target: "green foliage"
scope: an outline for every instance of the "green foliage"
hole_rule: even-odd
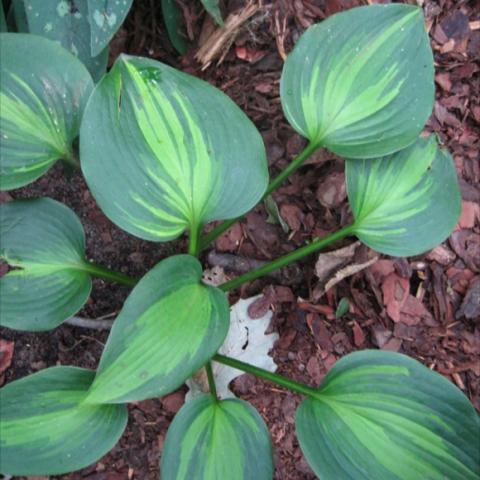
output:
[[[1,190],[8,190],[26,185],[41,176],[59,159],[72,162],[74,156],[72,143],[78,135],[82,113],[93,86],[92,80],[87,70],[75,57],[53,42],[33,35],[23,34],[1,33],[0,38],[0,49],[2,61],[0,63],[0,154],[2,162],[0,184]]]
[[[368,350],[348,355],[336,363],[326,376],[317,392],[302,402],[296,414],[296,428],[301,447],[309,463],[322,480],[368,480],[372,479],[399,480],[429,479],[470,480],[478,479],[480,464],[480,450],[478,446],[479,418],[470,402],[456,387],[441,376],[412,359],[400,354]]]
[[[209,360],[220,347],[228,332],[229,322],[228,303],[224,293],[216,288],[201,283],[202,270],[201,265],[194,257],[187,255],[177,255],[162,261],[146,274],[131,293],[114,325],[100,362],[95,380],[88,398],[89,403],[117,403],[140,400],[167,394],[179,387],[182,383]]]
[[[219,26],[223,26],[224,24],[222,16],[219,5],[219,0],[201,0],[202,4],[205,9],[212,17]]]
[[[116,443],[124,431],[127,421],[127,409],[125,405],[85,405],[84,400],[94,377],[94,371],[72,367],[53,367],[8,384],[0,390],[0,471],[13,475],[48,475],[61,474],[87,466],[109,451]]]
[[[77,216],[69,209],[62,204],[50,199],[43,199],[16,201],[0,205],[0,224],[1,234],[0,259],[8,263],[13,269],[0,279],[0,310],[2,314],[2,325],[19,330],[40,331],[54,328],[79,310],[88,299],[91,288],[91,279],[85,265],[85,240],[83,228]]]
[[[210,480],[273,478],[271,443],[263,420],[253,408],[241,400],[218,401],[210,360],[247,371],[305,396],[296,416],[298,438],[309,464],[322,479],[477,479],[480,463],[476,440],[480,422],[472,406],[455,386],[412,359],[393,353],[369,351],[347,355],[334,366],[318,389],[218,354],[229,328],[228,290],[288,264],[352,233],[378,252],[401,256],[420,253],[443,241],[453,229],[460,212],[460,194],[451,156],[439,148],[434,137],[418,138],[433,103],[433,62],[420,8],[395,4],[357,8],[334,16],[305,32],[286,62],[281,82],[281,95],[286,117],[311,143],[269,186],[265,150],[260,134],[242,111],[224,94],[208,84],[156,61],[138,57],[121,56],[96,87],[80,61],[50,40],[26,34],[1,34],[2,61],[1,96],[1,180],[4,190],[22,186],[41,176],[58,159],[74,161],[73,143],[80,129],[80,163],[89,187],[103,212],[124,230],[150,241],[167,241],[189,233],[189,253],[162,260],[137,283],[115,321],[96,372],[70,367],[52,368],[11,383],[0,390],[0,472],[15,475],[51,475],[79,469],[100,458],[116,443],[126,424],[126,403],[164,395],[174,390],[205,365],[211,392],[186,403],[170,426],[161,462],[162,478]],[[320,145],[346,157],[346,182],[354,222],[324,239],[318,239],[260,268],[215,288],[202,282],[202,266],[196,257],[202,244],[201,229],[209,222],[243,215],[295,171]],[[12,268],[0,281],[0,307],[4,326],[37,331],[53,328],[80,309],[90,295],[91,275],[135,286],[136,280],[86,261],[84,232],[76,214],[52,199],[8,202],[0,207],[2,238],[0,257]],[[129,1],[15,1],[12,8],[18,27],[40,32],[74,50],[97,76],[105,66],[94,64],[128,11]],[[215,229],[211,240],[235,222],[231,219]],[[203,2],[213,15],[219,15],[218,2]],[[348,300],[341,299],[336,315],[348,312]],[[275,213],[275,202],[268,196],[267,205]]]
[[[99,34],[95,23],[91,25],[88,19],[94,14],[89,11],[89,3],[100,3],[86,0],[77,0],[73,2],[69,0],[23,0],[24,8],[27,20],[28,32],[39,35],[59,43],[81,61],[85,65],[95,81],[99,80],[105,71],[108,59],[108,48],[104,48],[100,53],[93,53],[96,39]],[[105,1],[100,2],[105,6]]]
[[[352,158],[370,158],[389,154],[409,145],[416,140],[432,110],[434,98],[433,60],[421,10],[414,6],[394,4],[354,8],[311,27],[304,33],[287,59],[281,79],[281,98],[286,117],[294,128],[316,146],[323,146],[340,155]]]
[[[410,256],[422,253],[432,248],[447,238],[457,222],[461,212],[461,198],[454,163],[449,153],[439,148],[433,135],[426,139],[418,139],[414,144],[388,157],[364,160],[346,160],[346,178],[348,195],[354,218],[354,234],[364,243],[373,249],[383,253],[395,256]]]
[[[186,230],[196,233],[203,224],[244,214],[260,200],[267,186],[268,178],[265,149],[260,135],[249,119],[226,95],[203,81],[153,60],[137,57],[121,56],[110,71],[97,86],[86,109],[80,137],[80,146],[82,170],[90,189],[101,208],[112,221],[128,232],[147,240],[164,241],[176,238]]]
[[[164,480],[222,479],[237,480],[249,479],[262,480],[272,479],[273,469],[271,441],[268,430],[262,418],[252,406],[242,400],[232,399],[217,401],[210,395],[203,395],[186,403],[177,414],[168,431],[161,460],[161,475]]]
[[[175,49],[182,55],[185,54],[188,48],[188,43],[185,37],[180,32],[183,18],[180,10],[175,0],[161,0],[162,12],[164,21],[170,41]]]

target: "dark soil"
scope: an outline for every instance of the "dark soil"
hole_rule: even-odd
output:
[[[436,58],[437,102],[426,129],[437,133],[454,156],[462,189],[463,211],[458,227],[449,240],[425,256],[409,259],[385,259],[341,282],[319,298],[314,255],[297,266],[296,274],[255,281],[241,289],[244,298],[263,291],[274,313],[271,329],[281,335],[272,353],[280,373],[316,386],[336,360],[351,351],[367,348],[382,348],[406,353],[451,379],[480,409],[480,163],[479,159],[480,127],[480,10],[476,1],[422,0]],[[305,144],[283,118],[279,96],[279,81],[282,65],[281,51],[289,51],[303,30],[309,25],[343,9],[372,2],[357,0],[269,0],[245,25],[230,47],[223,62],[203,70],[194,57],[195,47],[181,59],[175,54],[166,36],[158,1],[138,0],[112,45],[112,59],[121,52],[152,57],[204,78],[230,95],[250,117],[264,135],[272,176],[282,169]],[[320,151],[273,196],[290,231],[268,222],[263,204],[216,242],[215,251],[263,260],[276,258],[316,236],[323,235],[347,223],[350,215],[345,195],[342,161],[326,151]],[[45,176],[30,186],[1,196],[2,201],[30,197],[49,196],[67,204],[80,216],[86,230],[88,259],[134,276],[141,276],[165,256],[185,251],[185,240],[161,245],[136,239],[115,227],[97,207],[79,172],[67,179],[59,163]],[[98,480],[157,479],[159,458],[169,423],[184,401],[184,389],[163,398],[131,404],[129,426],[115,449],[96,464],[79,472],[57,478]],[[5,383],[56,364],[96,368],[107,334],[64,325],[48,333],[32,334],[0,329],[1,339],[14,342],[13,359],[0,381]],[[233,382],[235,393],[253,403],[268,423],[273,439],[277,480],[315,479],[300,451],[294,432],[294,413],[300,397],[244,374]],[[118,313],[129,292],[129,288],[95,279],[91,297],[80,314],[91,319]],[[182,0],[188,31],[196,43],[215,27],[196,4]],[[336,320],[334,313],[339,301],[345,297],[350,301],[350,312]],[[243,9],[242,0],[225,1],[225,15]],[[371,254],[362,247],[348,262],[359,263]]]

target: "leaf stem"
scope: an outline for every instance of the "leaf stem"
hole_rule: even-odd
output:
[[[104,279],[112,281],[132,287],[133,287],[137,284],[138,280],[122,273],[114,271],[100,265],[94,264],[96,263],[85,261],[85,270],[94,276]]]
[[[319,148],[317,143],[314,144],[310,143],[303,151],[298,154],[292,162],[276,177],[270,182],[262,198],[262,200],[269,196],[274,191],[292,174],[301,166],[306,159],[310,156]],[[204,249],[219,236],[244,217],[240,216],[233,219],[227,220],[221,223],[212,229],[212,231],[205,235],[200,242],[200,251]]]
[[[317,389],[278,374],[273,373],[255,366],[217,353],[213,358],[213,360],[223,364],[251,374],[277,384],[285,388],[300,394],[310,396],[318,396],[319,393]]]
[[[274,271],[315,252],[336,241],[346,237],[353,233],[354,225],[349,225],[325,237],[316,239],[309,244],[268,263],[259,268],[233,279],[218,286],[221,290],[226,291],[234,289],[242,285],[243,284],[264,276]]]
[[[190,229],[189,234],[189,238],[188,253],[194,257],[198,257],[200,250],[200,236],[201,226],[194,226]]]
[[[211,395],[216,399],[214,400],[218,400],[218,398],[215,381],[211,362],[209,360],[205,366],[208,382],[209,388]]]
[[[70,166],[77,170],[80,169],[80,163],[78,157],[74,151],[71,151],[66,154],[65,155],[61,160]]]

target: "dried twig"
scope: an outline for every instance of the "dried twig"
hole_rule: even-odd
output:
[[[221,63],[225,57],[230,47],[234,41],[240,29],[261,7],[256,4],[249,4],[239,12],[230,14],[225,21],[224,26],[215,30],[198,50],[195,57],[202,65],[202,70],[205,70],[212,63],[215,58],[219,58],[217,65]]]
[[[112,327],[114,320],[89,319],[80,317],[72,317],[63,322],[76,327],[85,328],[96,330],[108,330]]]

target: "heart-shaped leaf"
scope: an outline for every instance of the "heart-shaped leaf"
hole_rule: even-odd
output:
[[[221,290],[201,283],[202,269],[198,259],[188,255],[177,255],[162,261],[143,277],[131,293],[113,326],[99,366],[97,375],[88,400],[94,403],[115,403],[140,400],[164,395],[174,390],[212,357],[224,341],[229,327],[229,307],[225,294]]]
[[[77,216],[69,209],[60,203],[50,199],[41,199],[9,202],[0,205],[0,225],[2,241],[0,247],[0,258],[8,263],[13,269],[0,279],[0,308],[3,326],[19,330],[41,331],[54,328],[79,310],[90,296],[91,282],[84,258],[85,240],[82,226]]]
[[[127,420],[127,410],[125,405],[84,405],[83,401],[94,378],[94,371],[71,367],[53,367],[8,384],[0,390],[0,472],[11,475],[53,475],[65,473],[85,467],[99,459],[113,447],[124,431]]]
[[[163,480],[188,480],[197,479],[220,480],[243,480],[247,479],[264,480],[271,480],[273,475],[271,443],[268,430],[262,418],[252,406],[242,400],[232,399],[217,401],[210,395],[203,395],[186,403],[175,417],[168,431],[161,460],[161,475]]]
[[[299,407],[296,418],[296,428],[301,447],[311,467],[322,480],[402,480],[423,479],[476,480],[480,469],[480,452],[478,440],[480,422],[474,409],[462,392],[440,375],[430,370],[411,358],[396,353],[375,351],[364,351],[348,355],[337,362],[325,378],[317,394],[304,400]]]
[[[235,104],[220,91],[200,80],[155,61],[143,58],[122,56],[96,88],[86,109],[81,131],[81,164],[88,184],[99,205],[110,219],[128,232],[148,240],[164,241],[176,238],[186,229],[196,230],[209,221],[236,217],[246,212],[260,200],[268,184],[268,176],[264,146],[260,135],[251,122]]]
[[[451,233],[459,217],[461,208],[461,198],[455,169],[452,158],[448,152],[439,148],[433,135],[427,139],[421,138],[414,144],[392,155],[383,158],[363,160],[346,160],[346,177],[348,197],[355,220],[353,231],[361,241],[376,251],[395,256],[408,256],[420,254],[440,243]]]
[[[123,22],[132,5],[133,0],[88,0],[88,16],[91,32],[91,56],[97,56],[102,52],[118,29]]]
[[[25,7],[29,32],[49,39],[59,43],[79,59],[86,67],[95,81],[99,80],[105,72],[108,60],[108,48],[104,48],[100,53],[92,55],[90,46],[95,44],[95,38],[99,36],[98,32],[92,30],[89,20],[88,0],[77,0],[73,2],[69,0],[23,0]],[[96,2],[101,3],[104,8],[106,1]],[[38,60],[45,58],[41,55]],[[121,0],[122,5],[126,0]]]
[[[281,98],[286,117],[294,128],[314,145],[325,147],[338,154],[353,158],[371,158],[395,152],[415,141],[432,111],[434,98],[433,59],[421,9],[410,5],[392,4],[359,7],[334,15],[321,23],[311,27],[303,34],[285,63],[281,81]]]
[[[2,190],[8,190],[20,187],[33,181],[42,175],[59,159],[73,161],[72,142],[78,135],[82,112],[93,87],[93,82],[87,70],[78,60],[54,42],[32,35],[24,34],[2,33],[0,37],[1,60],[0,65],[0,155],[2,160],[0,171],[0,185]]]

